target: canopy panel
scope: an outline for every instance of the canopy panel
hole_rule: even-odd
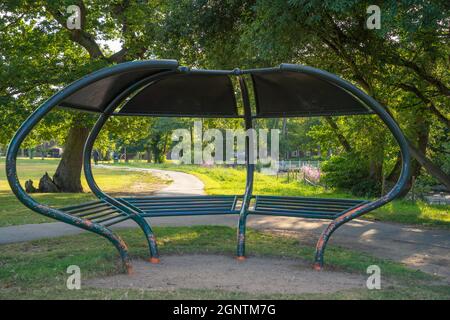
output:
[[[373,113],[363,102],[341,87],[339,78],[335,81],[322,75],[322,71],[312,68],[294,65],[281,65],[277,68],[245,70],[192,70],[179,66],[176,60],[145,60],[125,63],[102,69],[79,80],[69,87],[80,88],[62,101],[59,106],[88,111],[104,112],[106,107],[118,96],[128,88],[131,95],[117,115],[141,115],[199,117],[241,117],[237,111],[236,94],[230,77],[248,74],[252,77],[256,108],[255,117],[286,117],[350,115]]]
[[[130,99],[120,111],[119,114],[142,115],[167,115],[190,116],[220,116],[231,117],[238,116],[235,95],[232,83],[230,77],[224,74],[196,73],[179,73],[154,82],[144,88]]]
[[[168,70],[160,69],[154,69],[152,70],[127,72],[107,77],[91,84],[81,89],[64,100],[60,105],[64,107],[86,110],[86,111],[103,112],[106,107],[115,97],[132,84],[144,78]]]
[[[259,72],[252,74],[256,103],[257,117],[285,117],[326,116],[350,115],[359,114],[367,114],[371,112],[361,101],[343,89],[329,82],[314,76],[299,72],[291,71],[280,71],[275,69],[270,72],[259,73]]]

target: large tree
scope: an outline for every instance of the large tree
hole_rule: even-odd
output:
[[[235,1],[215,3],[198,2],[185,6],[176,17],[179,25],[182,13],[193,12],[201,7],[202,13],[188,26],[195,29],[190,31],[191,42],[202,47],[201,53],[211,61],[225,65],[228,59],[243,66],[259,66],[278,63],[282,61],[307,64],[334,72],[355,83],[368,93],[386,105],[405,131],[409,140],[413,163],[413,176],[418,176],[422,166],[439,181],[450,189],[450,176],[436,162],[443,164],[438,153],[448,154],[449,112],[449,28],[449,7],[447,1],[387,1],[380,3],[382,27],[379,31],[366,28],[367,10],[372,1],[344,1],[300,0],[285,2],[273,0]],[[331,127],[345,149],[351,150],[351,143],[358,144],[357,138],[363,135],[368,138],[365,144],[358,143],[369,158],[370,173],[379,180],[384,176],[382,159],[390,148],[391,140],[385,138],[383,126],[379,121],[372,122],[372,128],[359,124],[366,119],[341,120],[326,118],[324,125]],[[394,181],[398,175],[395,164],[392,172],[387,172],[387,176]],[[231,10],[238,15],[230,16],[225,14]],[[218,52],[213,60],[208,55]],[[227,45],[222,44],[221,39],[226,39]],[[209,28],[204,29],[205,23],[209,23]]]
[[[8,124],[7,116],[3,117],[9,135],[19,122],[44,97],[72,80],[100,67],[128,60],[155,57],[174,58],[185,64],[208,68],[259,67],[286,62],[307,64],[334,72],[353,82],[387,106],[407,134],[413,157],[413,175],[420,175],[422,167],[450,189],[448,154],[449,150],[449,53],[449,7],[447,1],[404,0],[379,2],[382,20],[380,30],[366,29],[367,8],[373,1],[345,0],[341,1],[305,0],[279,1],[275,0],[185,1],[170,0],[141,2],[127,1],[14,1],[0,5],[1,11],[9,14],[1,17],[0,38],[6,45],[2,48],[0,74],[4,80],[0,86],[0,99],[7,112],[15,112],[18,105],[22,106],[14,120]],[[370,171],[374,179],[396,180],[399,165],[393,141],[385,132],[380,121],[371,119],[370,126],[364,125],[365,120],[325,118],[320,130],[332,133],[335,148],[368,154]],[[74,143],[74,133],[83,138],[87,123],[72,115],[67,126],[76,128],[64,139],[74,158],[70,166],[61,163],[57,176],[77,177],[81,166],[81,143]],[[68,30],[66,7],[76,3],[81,9],[81,30]],[[122,48],[113,53],[105,45],[105,40],[121,40]],[[63,175],[66,170],[74,170],[77,174]],[[79,190],[78,181],[68,184]],[[365,144],[357,140],[362,136],[366,137]]]
[[[12,1],[0,4],[1,19],[0,33],[2,48],[0,57],[3,61],[0,71],[1,80],[0,95],[3,111],[1,117],[2,129],[1,140],[5,145],[25,116],[47,97],[63,86],[84,75],[105,66],[130,60],[147,58],[152,54],[151,50],[154,44],[160,2],[108,1],[71,1]],[[56,117],[65,124],[58,127],[68,133],[59,140],[64,141],[64,150],[61,161],[54,175],[54,182],[62,192],[81,192],[82,149],[93,121],[92,117],[81,114],[70,114],[63,117],[51,115],[47,120],[50,126],[40,125],[35,134],[51,131],[55,124],[51,119]],[[71,29],[68,20],[73,13],[67,10],[70,5],[77,5],[80,10],[80,29]],[[114,52],[107,47],[107,40],[121,41],[121,49]]]

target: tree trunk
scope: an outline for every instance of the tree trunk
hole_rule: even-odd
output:
[[[325,116],[325,119],[326,121],[330,126],[341,144],[346,152],[350,152],[353,150],[352,149],[348,141],[343,135],[340,131],[337,125],[334,121],[330,116]]]
[[[426,116],[426,111],[423,107],[423,109],[417,111],[415,120],[414,125],[414,130],[417,134],[416,138],[417,144],[417,151],[425,156],[429,141],[430,122]],[[411,174],[409,179],[403,190],[400,195],[400,197],[404,197],[410,191],[413,186],[414,179],[418,177],[420,173],[422,166],[420,161],[419,161],[413,156],[411,163]],[[400,174],[399,157],[396,164],[396,172],[390,174],[389,177],[397,180]],[[409,142],[410,150],[412,145],[410,142]]]
[[[400,154],[399,154],[394,165],[394,166],[389,174],[386,178],[386,182],[387,181],[395,183],[397,181],[400,174],[401,166],[401,158]]]
[[[128,163],[129,162],[128,158],[127,147],[124,147],[124,157],[125,163]]]
[[[160,163],[160,151],[158,147],[158,143],[157,141],[153,141],[152,144],[152,151],[154,159],[154,163]]]
[[[412,176],[417,176],[417,169],[421,166],[432,176],[438,180],[441,183],[446,186],[447,189],[450,190],[450,176],[443,172],[439,167],[434,164],[426,157],[424,153],[417,148],[413,146],[409,142],[409,148],[413,159],[411,168]],[[397,181],[400,174],[401,165],[401,160],[400,156],[397,160],[393,169],[386,179],[388,182],[394,183]],[[406,190],[410,189],[411,185],[407,185]]]
[[[433,101],[429,98],[421,91],[416,87],[414,85],[403,83],[399,83],[399,87],[407,91],[414,93],[428,108],[437,118],[442,123],[448,128],[450,128],[450,119],[449,119],[442,113],[436,108],[436,106]]]
[[[110,153],[111,155],[111,151],[108,149],[105,153],[103,157],[103,160],[105,161],[109,161],[111,160]]]
[[[375,181],[380,182],[380,186],[381,185],[383,174],[383,163],[384,162],[373,159],[369,162],[369,178]]]
[[[425,120],[426,121],[421,121],[423,122],[421,130],[419,130],[418,135],[418,147],[417,149],[420,153],[425,155],[429,141],[429,134],[430,124],[429,122]],[[411,164],[411,177],[409,182],[408,191],[413,187],[414,179],[420,175],[420,171],[422,167],[421,162],[416,159],[413,160]],[[424,119],[426,119],[425,117],[424,115]]]
[[[146,148],[147,159],[147,163],[151,163],[151,152],[149,144]]]
[[[450,176],[448,175],[444,172],[437,166],[428,159],[425,155],[425,154],[415,147],[410,143],[409,142],[409,147],[412,157],[413,157],[426,169],[429,174],[437,179],[440,183],[444,184],[447,189],[450,190]]]
[[[166,134],[164,138],[163,154],[164,156],[166,155],[169,141],[169,134]]]
[[[69,131],[64,147],[64,151],[60,162],[53,177],[54,182],[58,187],[61,192],[84,192],[81,183],[81,175],[83,155],[83,148],[89,133],[89,129],[78,124],[74,124]]]

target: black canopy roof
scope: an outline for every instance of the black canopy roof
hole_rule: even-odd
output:
[[[319,116],[330,115],[348,115],[368,113],[368,109],[360,101],[343,89],[331,83],[316,77],[303,73],[288,71],[272,71],[274,72],[252,74],[253,86],[255,91],[257,115],[260,117]]]
[[[282,65],[277,68],[226,71],[218,70],[190,70],[184,67],[179,67],[175,60],[153,60],[133,62],[112,67],[118,69],[114,73],[91,83],[69,96],[60,105],[65,107],[102,113],[115,98],[132,85],[138,86],[116,114],[123,115],[140,115],[202,117],[241,117],[238,113],[234,88],[231,80],[232,76],[247,74],[251,75],[256,105],[256,113],[253,117],[297,117],[312,116],[368,114],[372,111],[362,102],[337,84],[321,78],[320,76],[303,71],[302,66]]]
[[[168,114],[198,116],[238,116],[237,110],[234,89],[229,75],[214,74],[178,73],[164,78],[148,85],[131,98],[120,111],[121,114],[128,114],[132,115],[145,114],[155,114],[153,115]]]

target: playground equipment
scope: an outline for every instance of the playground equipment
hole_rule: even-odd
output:
[[[283,63],[279,67],[247,70],[196,70],[179,66],[176,60],[151,60],[125,63],[102,69],[86,76],[62,89],[43,104],[24,122],[10,143],[6,161],[7,177],[12,190],[20,201],[35,212],[98,234],[108,239],[118,250],[125,267],[130,270],[131,266],[126,245],[109,227],[131,218],[142,229],[148,242],[150,254],[150,262],[157,263],[159,258],[155,236],[146,218],[166,216],[207,215],[239,215],[237,243],[237,258],[242,261],[245,257],[245,242],[246,220],[248,215],[264,215],[327,219],[332,221],[321,235],[317,243],[314,268],[318,270],[322,269],[324,251],[331,234],[343,224],[383,205],[397,197],[407,181],[410,169],[410,158],[407,143],[399,127],[387,111],[375,100],[351,84],[330,73],[310,67]],[[258,118],[330,116],[355,115],[374,114],[379,116],[392,133],[399,145],[402,158],[402,172],[396,184],[388,194],[374,201],[254,195],[252,191],[255,166],[247,160],[247,180],[244,194],[231,196],[135,197],[114,198],[103,192],[96,184],[91,169],[91,157],[93,144],[105,122],[113,116],[197,117],[243,118],[246,129],[252,128]],[[84,150],[84,171],[88,185],[99,200],[62,208],[54,208],[38,203],[24,191],[17,178],[16,158],[20,145],[36,124],[50,111],[57,106],[100,114],[86,142]],[[231,77],[237,77],[244,111],[238,112],[235,91]],[[255,105],[251,105],[246,78],[251,78]],[[249,150],[248,139],[245,150]]]

